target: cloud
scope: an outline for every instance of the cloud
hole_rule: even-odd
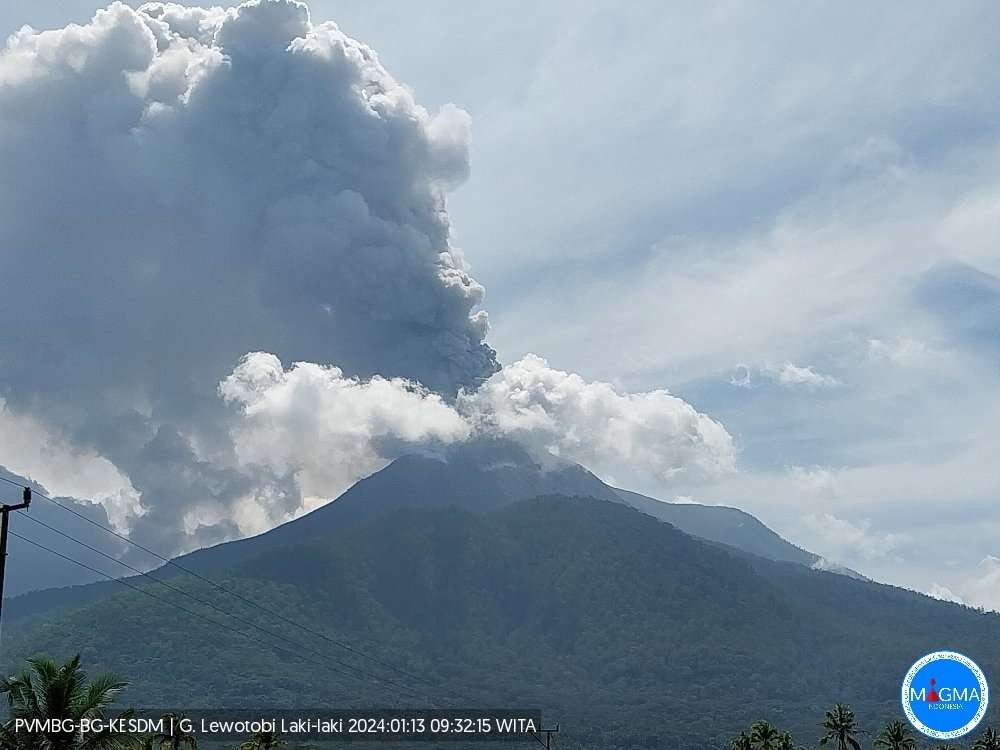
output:
[[[711,235],[758,226],[805,192],[876,171],[890,176],[913,161],[921,165],[955,142],[966,143],[995,128],[997,48],[981,30],[982,18],[998,19],[994,6],[975,0],[926,9],[928,27],[901,26],[893,7],[881,7],[860,24],[830,1],[789,14],[785,6],[695,4],[685,7],[618,6],[614,15],[615,34],[604,35],[609,19],[604,4],[551,3],[528,24],[520,20],[533,6],[496,17],[498,54],[480,53],[489,42],[463,14],[439,14],[433,26],[442,40],[465,36],[472,70],[467,77],[452,76],[446,60],[425,61],[418,45],[401,38],[393,52],[413,66],[421,91],[465,84],[471,109],[495,115],[477,127],[476,180],[458,197],[465,216],[476,217],[477,268],[488,266],[491,280],[504,273],[512,295],[524,284],[520,269],[540,254],[553,259],[545,295],[564,306],[573,298],[562,281],[593,260],[598,274],[617,274],[643,257],[649,246],[669,234]],[[497,344],[507,359],[526,348],[513,319],[499,317]],[[515,215],[529,217],[533,231],[527,235],[492,208],[500,197]],[[931,28],[943,29],[968,43],[945,50]],[[476,87],[473,82],[507,76],[508,86]],[[378,28],[370,14],[358,10],[356,22]],[[512,38],[517,40],[517,55],[505,54]],[[690,45],[693,38],[711,39],[711,44]],[[396,32],[387,28],[382,34],[396,41]]]
[[[694,490],[694,499],[739,507],[751,512],[784,537],[817,554],[855,570],[872,579],[904,586],[916,591],[930,591],[935,586],[946,588],[971,606],[999,607],[991,587],[990,566],[981,562],[997,554],[996,542],[1000,529],[994,510],[997,475],[991,460],[998,437],[996,411],[987,409],[985,421],[993,426],[987,432],[969,427],[968,444],[952,447],[950,434],[928,450],[929,436],[915,436],[908,459],[874,461],[862,466],[816,466],[769,469],[742,464],[740,473]],[[937,414],[934,422],[947,423]]]
[[[452,241],[444,194],[468,176],[469,117],[454,105],[429,113],[386,71],[370,48],[344,35],[334,23],[313,24],[304,5],[288,0],[260,0],[224,11],[150,2],[136,10],[115,2],[88,23],[51,31],[19,30],[0,54],[0,273],[3,277],[0,379],[8,412],[33,419],[54,438],[109,461],[141,496],[142,512],[131,519],[133,534],[166,550],[233,536],[250,505],[274,506],[278,517],[298,506],[298,488],[283,474],[242,466],[230,437],[231,413],[216,395],[216,387],[245,353],[266,349],[289,361],[336,362],[348,376],[405,378],[447,395],[480,384],[499,367],[486,339],[483,291]]]
[[[945,216],[938,229],[937,238],[945,247],[953,248],[957,258],[970,264],[982,267],[995,275],[1000,274],[1000,259],[996,250],[995,238],[1000,235],[1000,187],[994,184],[962,197]]]
[[[773,366],[767,365],[757,369],[757,375],[762,378],[773,381],[784,387],[827,388],[841,385],[835,377],[820,373],[810,366],[800,366],[787,362],[780,366]],[[745,364],[738,364],[729,379],[730,384],[740,387],[747,388],[753,388],[753,368]]]
[[[735,470],[735,452],[732,438],[723,426],[664,389],[638,393],[619,393],[611,384],[598,381],[588,382],[578,375],[550,368],[544,358],[529,355],[500,371],[473,393],[460,395],[458,408],[466,413],[479,430],[503,434],[536,449],[579,462],[599,472],[617,464],[644,470],[664,480],[672,480],[682,474],[713,477]]]
[[[888,340],[875,338],[868,340],[868,354],[871,359],[888,361],[901,366],[912,366],[930,361],[943,355],[929,346],[927,342],[907,337]]]
[[[529,356],[495,374],[476,391],[464,391],[453,405],[413,381],[375,377],[363,380],[346,376],[338,367],[299,362],[286,370],[274,354],[250,353],[219,386],[220,396],[239,412],[240,418],[232,430],[240,464],[265,468],[278,475],[293,475],[303,490],[314,502],[336,496],[359,478],[378,469],[401,454],[480,437],[499,437],[513,440],[539,454],[579,462],[599,472],[624,467],[645,471],[669,482],[678,475],[711,476],[734,470],[734,443],[724,427],[664,390],[624,395],[606,383],[585,381],[580,376],[552,369],[539,357]]]
[[[768,371],[781,385],[788,387],[802,386],[819,388],[835,386],[839,384],[836,378],[816,372],[811,366],[801,367],[788,362],[779,367]]]
[[[935,583],[925,593],[936,599],[943,601],[951,602],[964,605],[966,602],[949,588],[945,586]]]
[[[64,496],[75,494],[101,504],[115,523],[123,524],[128,517],[136,513],[139,507],[138,495],[128,480],[110,461],[91,450],[79,450],[62,436],[53,432],[27,414],[14,414],[7,408],[5,400],[0,397],[0,456],[8,466],[17,466],[21,475],[28,477],[52,477],[54,481],[46,480],[45,485],[49,492]]]
[[[966,602],[974,606],[978,606],[993,610],[1000,611],[1000,558],[994,555],[989,555],[981,560],[974,573],[960,585],[959,593]]]
[[[222,399],[239,409],[242,419],[234,429],[234,441],[241,464],[265,465],[280,473],[294,471],[305,495],[325,499],[335,497],[361,477],[382,467],[387,460],[417,447],[463,440],[472,433],[469,424],[442,398],[415,383],[398,378],[388,379],[378,376],[365,380],[347,377],[338,367],[298,362],[286,371],[275,355],[257,352],[246,355],[234,371],[218,386]]]
[[[21,501],[19,489],[8,482],[31,486],[36,494],[28,510],[12,513],[9,522],[12,531],[45,546],[63,550],[84,564],[112,576],[128,574],[128,570],[113,562],[126,554],[126,544],[96,526],[108,526],[111,522],[103,504],[56,493],[27,476],[12,472],[0,465],[0,476],[8,481],[0,482],[0,501],[12,504]],[[14,535],[8,541],[4,596],[11,597],[35,589],[72,585],[101,579],[102,575],[71,565]],[[104,551],[111,559],[94,552],[94,548]],[[72,537],[80,543],[69,542],[64,534]],[[46,500],[41,495],[53,498],[55,503]],[[147,560],[148,564],[153,565],[156,560]]]
[[[982,559],[971,573],[952,587],[934,583],[927,592],[932,597],[980,608],[1000,612],[1000,558],[994,555],[988,555]]]
[[[858,558],[870,560],[894,555],[906,541],[905,535],[894,533],[880,533],[872,530],[870,521],[866,520],[859,523],[853,523],[830,513],[810,514],[804,517],[804,526],[812,531],[817,539],[819,549],[830,552],[826,557],[841,560]]]
[[[826,468],[817,466],[809,467],[802,467],[796,466],[790,468],[788,472],[789,476],[807,498],[813,498],[818,497],[826,499],[835,499],[842,493],[838,485],[836,473]]]

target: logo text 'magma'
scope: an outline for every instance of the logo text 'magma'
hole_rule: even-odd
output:
[[[980,700],[980,695],[978,689],[974,687],[954,688],[943,687],[937,690],[937,696],[939,701],[944,702],[955,702],[976,701]],[[919,691],[911,687],[910,690],[910,701],[928,701],[926,688],[921,688]]]

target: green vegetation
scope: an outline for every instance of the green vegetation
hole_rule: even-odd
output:
[[[1000,734],[990,726],[976,741],[973,746],[973,750],[1000,750]]]
[[[215,707],[392,706],[539,707],[547,721],[562,723],[561,742],[609,750],[628,747],[723,748],[744,727],[749,741],[779,748],[794,746],[780,732],[835,750],[869,748],[875,737],[859,733],[858,726],[881,727],[899,716],[898,684],[914,659],[943,645],[971,654],[989,675],[1000,674],[1000,618],[894,588],[754,557],[697,540],[620,503],[553,497],[526,501],[493,512],[471,513],[452,509],[390,512],[345,530],[332,529],[321,542],[269,548],[211,576],[244,596],[442,688],[418,684],[222,594],[200,581],[176,576],[171,583],[281,635],[281,652],[173,609],[174,594],[143,582],[167,603],[125,589],[99,601],[5,629],[3,670],[34,654],[81,651],[87,664],[133,677],[124,699],[139,707]],[[401,695],[375,679],[360,679],[337,668],[334,658],[413,687],[418,696]],[[186,608],[245,632],[250,628],[198,604],[182,600]],[[759,726],[755,740],[751,723],[764,718],[779,731],[779,737]]]
[[[863,746],[860,737],[863,733],[859,727],[853,711],[848,705],[837,704],[827,712],[820,726],[825,733],[818,740],[819,747],[831,745],[839,749],[844,748],[861,750]],[[794,750],[812,745],[797,745],[789,732],[781,732],[766,721],[757,721],[747,730],[740,731],[729,743],[728,750]],[[920,743],[911,726],[898,719],[892,719],[875,736],[873,747],[877,750],[917,750],[928,745]],[[972,743],[973,750],[995,750],[999,734],[989,726]],[[958,750],[954,745],[938,745],[934,750]]]
[[[917,750],[917,741],[910,726],[899,720],[894,720],[887,725],[875,739],[874,746],[883,750]]]
[[[71,720],[74,726],[84,719],[107,719],[106,711],[126,683],[113,674],[103,674],[88,682],[87,676],[80,667],[80,658],[78,654],[61,666],[46,658],[29,659],[27,666],[20,674],[4,679],[0,685],[0,694],[6,695],[9,718],[0,728],[0,747],[4,750],[119,750],[138,747],[137,737],[104,730],[83,738],[77,731],[14,731],[14,724],[18,719],[43,721],[52,719]],[[117,715],[124,718],[133,714],[130,710]]]
[[[837,703],[832,710],[826,712],[822,725],[825,733],[820,740],[820,745],[833,744],[837,750],[860,750],[860,744],[857,738],[859,731],[854,713],[849,706]]]

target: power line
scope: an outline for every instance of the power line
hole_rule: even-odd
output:
[[[145,589],[130,583],[126,580],[114,577],[98,569],[31,539],[12,531],[11,535],[25,542],[76,565],[92,572],[110,581],[116,582],[140,593],[209,623],[279,651],[301,658],[301,655],[289,649],[266,642],[240,630],[214,620],[194,611],[172,602]]]
[[[329,656],[307,645],[289,639],[285,636],[258,625],[250,620],[242,618],[210,602],[139,569],[59,529],[29,515],[25,515],[24,518],[74,542],[79,545],[116,563],[176,593],[259,631],[273,638],[281,639],[294,646],[311,652],[323,659],[330,659],[340,667],[357,672],[356,679],[364,679],[360,675],[366,675],[395,688],[409,692],[418,697],[419,692],[376,674],[362,670],[355,666]]]
[[[206,622],[214,626],[219,627],[272,649],[312,663],[312,661],[298,652],[268,642],[251,634],[212,619],[204,615],[170,601],[143,588],[130,583],[124,579],[116,578],[100,570],[17,533],[10,530],[10,535],[96,574],[108,580],[119,583],[131,589]],[[358,679],[362,679],[351,672],[340,669],[327,665],[333,672]],[[400,686],[402,690],[409,692],[411,696],[418,695]]]
[[[35,489],[33,494],[50,502],[90,524],[141,550],[163,562],[243,602],[303,631],[400,675],[429,686],[438,691],[442,691],[461,702],[465,699],[442,688],[432,681],[386,662],[359,649],[298,622],[280,613],[242,595],[238,592],[224,586],[166,557],[114,530],[86,516],[65,504],[47,496]],[[0,480],[21,488],[27,486],[0,475]]]

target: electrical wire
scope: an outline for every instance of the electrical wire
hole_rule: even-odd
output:
[[[223,615],[272,637],[282,640],[298,648],[309,651],[323,659],[331,658],[319,651],[259,625],[249,620],[240,617],[210,602],[139,569],[61,530],[27,514],[19,516],[66,538],[87,549],[112,561],[121,566],[203,606],[209,607]],[[339,659],[331,659],[334,663],[345,669],[359,673],[354,675],[358,679],[364,679],[358,675],[367,675],[387,685],[419,695],[418,692],[378,675],[360,669]]]
[[[108,580],[116,582],[142,594],[219,628],[221,628],[272,649],[306,661],[310,664],[315,663],[300,652],[270,643],[262,639],[175,603],[122,579],[114,577],[98,569],[13,531],[9,531],[10,535],[47,552],[103,577]],[[346,671],[327,665],[335,673],[355,678],[364,681],[362,678],[350,671]],[[412,697],[418,694],[403,688],[409,694],[405,697]]]
[[[169,565],[249,605],[303,631],[393,672],[441,691],[443,689],[432,681],[386,662],[359,649],[302,624],[235,591],[164,556],[118,532],[86,516],[65,504],[48,496],[32,487],[33,496],[39,497],[59,507],[86,522],[106,532]],[[23,489],[29,486],[0,475],[0,480]],[[452,693],[452,697],[461,701],[467,700]],[[157,578],[149,577],[154,581],[161,582]],[[226,613],[238,620],[234,615]]]

